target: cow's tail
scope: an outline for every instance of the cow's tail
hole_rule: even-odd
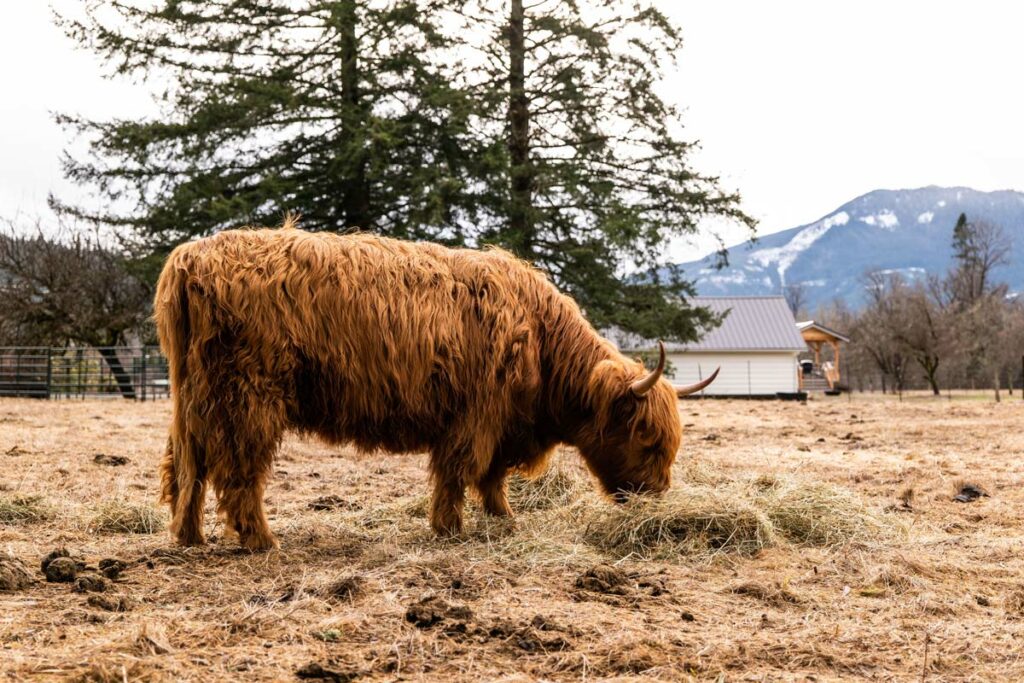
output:
[[[170,388],[173,400],[173,415],[166,453],[162,468],[162,500],[172,506],[173,522],[171,531],[184,541],[195,540],[182,538],[183,526],[190,528],[189,511],[202,506],[202,501],[191,500],[203,486],[199,480],[200,454],[196,452],[196,442],[188,427],[189,395],[190,388],[187,376],[187,361],[191,339],[188,292],[188,244],[175,250],[168,259],[158,281],[154,304],[154,317],[161,348],[167,359]]]

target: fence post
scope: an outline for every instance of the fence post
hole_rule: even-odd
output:
[[[141,399],[144,403],[147,396],[146,391],[147,393],[147,347],[143,345],[141,349]]]
[[[46,350],[47,365],[46,374],[46,398],[48,401],[51,397],[52,373],[52,351],[51,347],[47,347]]]

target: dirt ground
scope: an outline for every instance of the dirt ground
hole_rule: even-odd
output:
[[[1021,488],[1024,404],[1018,395],[997,405],[990,401],[854,396],[797,403],[694,400],[680,407],[686,434],[675,477],[680,481],[700,470],[731,478],[774,473],[848,489],[887,519],[900,533],[832,547],[778,542],[751,555],[727,551],[654,560],[616,554],[587,541],[586,522],[612,505],[594,494],[513,498],[520,511],[513,524],[490,520],[471,508],[466,537],[448,542],[432,538],[425,519],[426,481],[424,456],[363,455],[295,438],[286,439],[267,495],[271,524],[281,542],[280,551],[252,555],[216,541],[201,549],[176,549],[163,529],[165,511],[151,517],[170,404],[104,401],[54,402],[0,400],[0,500],[8,503],[7,523],[0,522],[0,550],[24,562],[35,583],[0,594],[0,680],[389,680],[1024,680],[1024,493]],[[79,584],[46,581],[39,565],[45,554],[64,547],[78,564]],[[965,504],[952,500],[964,483],[976,484],[990,495]],[[575,506],[579,530],[557,522],[560,506]],[[578,455],[569,450],[559,454],[560,466],[578,472]],[[130,518],[120,526],[108,522],[122,512]],[[207,532],[216,539],[222,531],[210,520]]]

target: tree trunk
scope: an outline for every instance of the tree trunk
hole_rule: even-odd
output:
[[[941,395],[940,388],[939,388],[936,375],[937,375],[938,363],[923,363],[922,366],[925,371],[927,381],[933,392],[933,395],[937,397]]]
[[[110,370],[118,386],[120,392],[123,397],[127,399],[136,399],[136,394],[134,384],[130,373],[126,371],[116,353],[116,349],[109,347],[96,347],[99,354],[103,358]]]
[[[334,7],[332,19],[340,36],[341,125],[342,135],[340,154],[356,154],[356,171],[349,177],[341,178],[342,195],[340,199],[343,227],[348,230],[373,228],[370,214],[369,185],[366,174],[366,156],[363,139],[367,113],[364,109],[359,86],[359,75],[356,1],[344,0]]]
[[[997,368],[993,374],[993,385],[995,397],[995,400],[998,404],[1001,400],[1000,393],[1000,374]]]
[[[509,246],[521,256],[528,257],[532,250],[532,196],[533,174],[530,162],[530,123],[529,102],[525,86],[525,14],[522,0],[511,0],[508,35],[509,41],[509,105],[508,109],[509,131],[508,147],[510,160],[510,169]]]

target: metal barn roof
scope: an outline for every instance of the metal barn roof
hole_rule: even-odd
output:
[[[761,351],[776,350],[801,351],[806,350],[806,344],[797,328],[795,319],[783,296],[746,297],[696,297],[691,300],[692,306],[705,307],[719,314],[728,313],[721,325],[709,331],[698,342],[672,345],[682,350],[693,351]]]
[[[811,321],[798,322],[797,327],[800,332],[810,329],[814,329],[833,337],[843,342],[850,343],[850,338],[833,329],[811,320]]]
[[[799,331],[794,317],[783,296],[738,296],[734,297],[695,297],[687,302],[696,307],[705,307],[719,314],[727,314],[719,327],[710,330],[697,342],[686,343],[666,342],[666,349],[671,352],[722,352],[805,351],[807,347]],[[609,338],[625,351],[653,348],[657,343],[617,331],[617,334],[610,334]]]

